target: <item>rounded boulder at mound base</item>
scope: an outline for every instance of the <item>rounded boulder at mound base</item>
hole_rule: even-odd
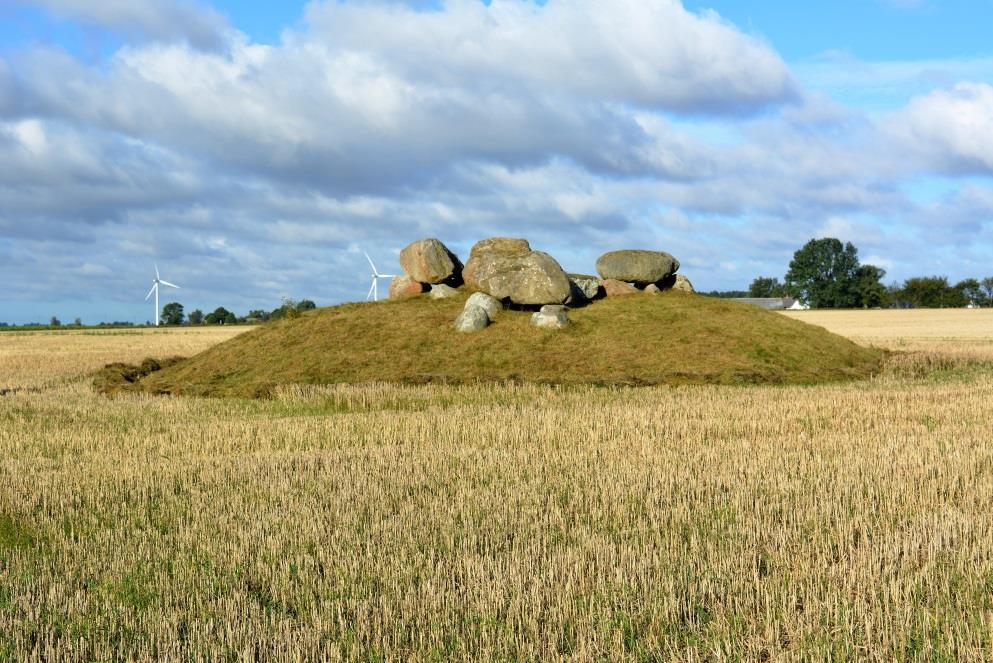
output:
[[[562,305],[546,305],[532,315],[530,322],[531,326],[548,329],[562,329],[568,326],[570,322],[567,308]]]
[[[503,307],[500,301],[493,297],[483,292],[476,292],[469,297],[466,303],[466,307],[471,306],[478,306],[482,308],[486,311],[491,322]]]
[[[459,297],[459,291],[455,288],[443,283],[432,286],[430,292],[430,297],[433,299],[442,299],[455,297]]]
[[[477,305],[474,304],[470,305],[466,305],[455,321],[455,329],[459,332],[470,332],[479,331],[486,328],[489,324],[489,317],[485,309]]]
[[[603,279],[611,279],[636,284],[643,287],[651,283],[656,283],[675,273],[679,268],[679,262],[670,254],[658,251],[638,250],[618,250],[603,254],[596,262],[597,271]]]

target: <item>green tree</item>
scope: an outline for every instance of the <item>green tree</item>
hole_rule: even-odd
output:
[[[754,279],[749,287],[748,296],[758,298],[769,298],[782,297],[787,294],[785,286],[775,277],[760,277]]]
[[[59,327],[61,326],[61,322],[59,318],[55,316],[52,316],[49,323],[49,326],[54,327]]]
[[[207,324],[235,324],[237,320],[234,314],[223,307],[219,307],[205,316],[204,321]]]
[[[966,305],[971,303],[975,305],[982,305],[985,300],[985,294],[980,281],[974,278],[969,278],[958,283],[953,287],[961,293]]]
[[[203,312],[199,309],[195,309],[190,312],[187,318],[189,324],[194,325],[201,325],[204,321],[204,316]]]
[[[993,277],[986,277],[982,279],[981,284],[982,289],[985,295],[985,305],[989,306],[993,306]]]
[[[864,308],[874,308],[886,306],[890,301],[889,293],[882,281],[886,273],[884,269],[871,265],[860,265],[856,272],[856,289],[860,306]]]
[[[162,310],[161,321],[167,325],[181,325],[185,318],[183,305],[176,302],[172,302],[165,305]]]
[[[859,305],[858,276],[859,263],[855,246],[850,242],[844,244],[834,237],[811,240],[795,253],[785,277],[786,288],[789,293],[814,308],[852,308]]]
[[[965,297],[962,292],[950,286],[947,277],[941,276],[932,276],[930,277],[917,277],[906,280],[901,290],[901,297],[908,305],[918,308],[938,308],[961,307],[966,305]]]
[[[304,299],[296,303],[295,307],[298,312],[301,312],[316,309],[316,304],[312,300]]]
[[[248,319],[252,319],[260,321],[267,321],[270,315],[267,311],[259,309],[250,310],[246,316]]]

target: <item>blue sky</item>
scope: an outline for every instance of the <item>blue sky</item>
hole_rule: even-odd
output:
[[[993,1],[847,0],[831,3],[645,0],[493,0],[271,3],[140,0],[10,0],[0,5],[0,321],[150,319],[153,311],[143,300],[156,260],[166,278],[185,286],[174,298],[191,308],[274,308],[283,296],[314,299],[321,305],[362,298],[367,288],[363,249],[375,255],[382,270],[395,271],[398,249],[422,236],[438,236],[464,257],[475,240],[496,234],[525,236],[571,270],[588,272],[599,253],[624,246],[672,251],[700,290],[742,288],[757,275],[782,275],[793,251],[811,237],[831,235],[856,242],[863,260],[886,268],[888,282],[922,274],[943,274],[955,279],[993,275],[993,44],[986,34],[993,23]]]

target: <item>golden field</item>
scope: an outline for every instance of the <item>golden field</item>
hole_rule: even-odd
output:
[[[133,394],[110,400],[93,393],[88,374],[104,363],[194,353],[242,330],[228,328],[114,332],[0,333],[0,545],[0,660],[915,660],[980,661],[993,659],[993,320],[987,311],[868,311],[789,314],[851,337],[901,351],[880,375],[867,381],[819,386],[700,386],[625,388],[522,386],[413,386],[283,387],[269,400],[167,398]]]

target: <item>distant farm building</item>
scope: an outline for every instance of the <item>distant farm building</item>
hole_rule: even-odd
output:
[[[796,299],[789,297],[784,297],[780,298],[735,298],[731,301],[741,302],[769,310],[803,310],[808,308]]]

